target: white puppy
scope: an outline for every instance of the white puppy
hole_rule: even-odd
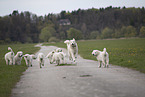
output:
[[[45,57],[43,53],[39,53],[37,58],[40,65],[40,69],[41,68],[43,68],[41,66],[44,66],[44,57]]]
[[[56,62],[57,65],[61,64],[59,63],[64,64],[64,60],[65,54],[62,52],[54,52],[52,58],[52,60],[50,62],[51,64],[55,62]]]
[[[50,53],[45,57],[49,59],[50,64],[54,63],[55,62],[58,64],[62,63],[63,65],[64,61],[65,54],[63,53],[61,48],[57,48],[57,49],[50,52]]]
[[[23,56],[23,52],[22,51],[18,51],[16,55],[14,57],[14,64],[17,65],[21,65],[21,61]]]
[[[13,65],[14,52],[13,51],[9,46],[8,49],[9,50],[11,51],[5,54],[5,60],[7,65]]]
[[[106,51],[106,48],[104,48],[104,50],[102,52],[98,50],[93,50],[92,55],[95,56],[96,56],[96,58],[99,62],[99,69],[103,63],[104,68],[105,67],[109,67],[109,55]]]
[[[50,53],[47,53],[49,54],[45,57],[49,59],[50,64],[53,64],[51,63],[53,55],[55,52],[55,50],[51,51]]]
[[[74,62],[75,62],[78,54],[78,47],[76,42],[74,38],[72,39],[74,40],[67,40],[63,42],[68,45],[67,46],[67,47],[69,59],[73,61]]]
[[[26,54],[23,56],[25,60],[27,66],[31,66],[32,68],[32,63],[33,59],[36,59],[35,55],[31,54],[33,55],[27,54]]]

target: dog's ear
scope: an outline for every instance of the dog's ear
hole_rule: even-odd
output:
[[[73,40],[75,41],[74,37]]]

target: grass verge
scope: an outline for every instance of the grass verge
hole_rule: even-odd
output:
[[[5,61],[4,56],[8,51],[9,53],[8,48],[9,47],[11,47],[16,55],[17,50],[18,51],[23,51],[23,54],[29,53],[30,54],[35,53],[41,48],[37,47],[34,47],[35,44],[12,44],[14,45],[10,44],[12,45],[0,45],[0,97],[10,97],[11,95],[11,91],[19,80],[21,75],[22,75],[22,74],[27,68],[27,66],[26,66],[23,58],[22,63],[22,65],[6,65]]]
[[[96,60],[96,58],[91,54],[93,50],[98,50],[102,51],[104,47],[105,48],[106,48],[108,53],[109,53],[110,64],[117,65],[134,69],[139,71],[145,73],[145,38],[138,38],[136,39],[125,39],[107,40],[97,40],[81,41],[77,41],[79,49],[79,53],[83,58],[87,59]],[[43,44],[46,45],[52,45],[64,48],[66,48],[66,45],[62,42],[58,43],[48,44]]]
[[[60,65],[55,65],[58,66],[76,66],[76,64],[58,64]]]

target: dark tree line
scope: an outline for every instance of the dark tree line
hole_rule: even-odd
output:
[[[140,8],[128,8],[122,7],[124,8],[109,6],[111,7],[96,9],[94,8],[86,10],[79,9],[71,12],[62,11],[60,14],[50,14],[43,16],[38,16],[27,11],[28,12],[22,12],[20,13],[16,10],[12,12],[12,14],[2,17],[0,17],[0,43],[7,42],[9,43],[14,42],[19,42],[24,43],[31,42],[36,43],[42,41],[46,41],[53,40],[57,39],[62,40],[70,38],[71,33],[76,33],[72,31],[77,31],[82,35],[74,34],[75,35],[79,35],[75,37],[79,37],[81,39],[89,39],[102,38],[106,38],[133,37],[139,37],[137,36],[143,37],[145,36],[144,32],[145,22],[145,11],[144,7]],[[60,25],[59,22],[62,19],[66,19],[70,20],[71,24],[69,25]],[[50,38],[53,37],[53,39]],[[42,39],[45,38],[44,40]]]

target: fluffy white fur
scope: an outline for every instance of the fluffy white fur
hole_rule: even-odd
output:
[[[62,49],[61,48],[57,48],[56,51],[57,52],[62,52]]]
[[[74,38],[72,39],[74,40],[67,40],[63,42],[68,45],[67,46],[67,47],[69,59],[73,61],[74,62],[75,62],[78,54],[78,46]]]
[[[39,53],[37,58],[40,65],[40,67],[41,69],[43,65],[44,67],[44,57],[45,57],[43,53]]]
[[[14,57],[14,64],[17,65],[21,65],[21,61],[23,56],[23,52],[22,51],[18,51],[16,55]]]
[[[57,48],[57,49],[50,52],[50,53],[45,57],[49,59],[50,64],[54,63],[55,62],[56,62],[58,66],[61,62],[63,65],[64,62],[65,54],[63,53],[61,48]]]
[[[59,63],[64,64],[64,60],[65,54],[62,52],[54,52],[52,58],[52,60],[50,62],[51,64],[55,62],[56,62],[57,65],[61,64]]]
[[[36,59],[35,55],[31,54],[33,55],[27,54],[26,54],[23,56],[27,66],[31,66],[32,68],[32,63],[33,59]]]
[[[106,48],[104,48],[102,52],[98,50],[93,50],[92,55],[95,56],[96,56],[96,58],[99,62],[99,68],[100,68],[102,64],[104,67],[109,67],[109,55],[106,51]]]
[[[5,54],[5,60],[7,65],[13,65],[14,52],[13,51],[9,46],[8,49],[9,50],[11,51]]]
[[[50,64],[53,64],[51,63],[53,55],[55,52],[55,50],[54,50],[50,52],[49,52],[47,56],[45,57],[49,59]]]

